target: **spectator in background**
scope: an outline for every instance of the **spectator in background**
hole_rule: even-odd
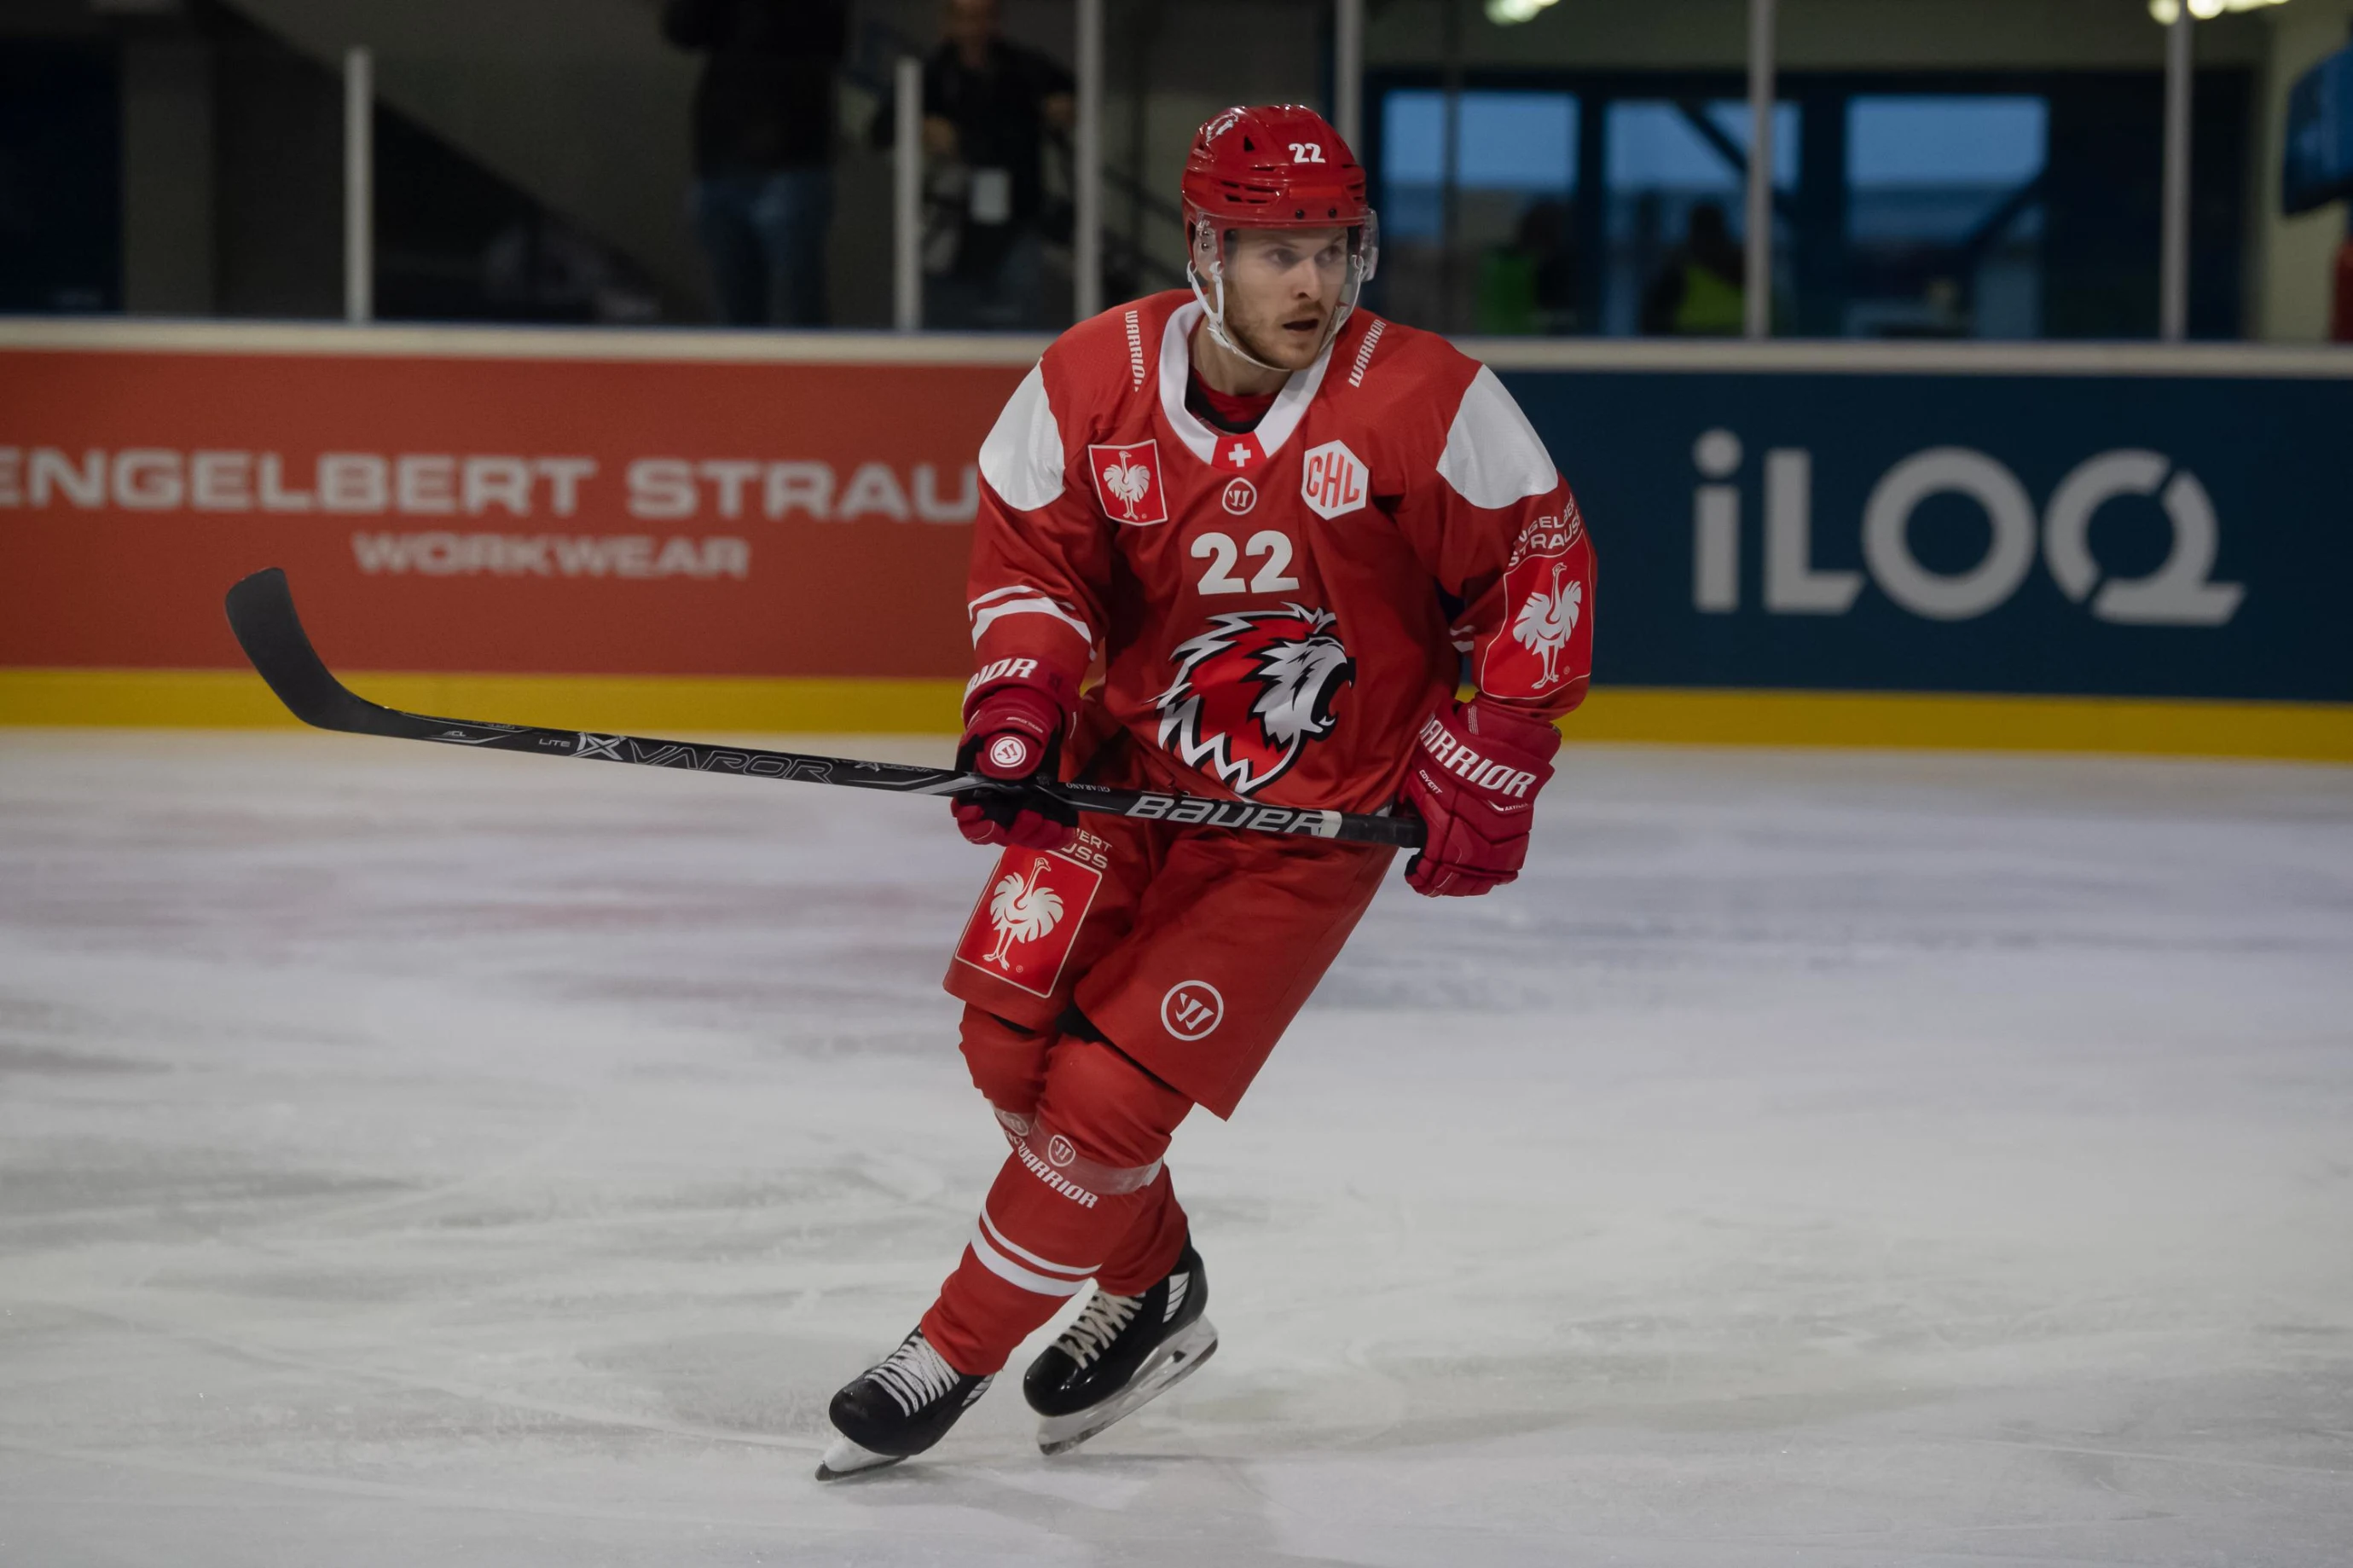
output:
[[[1565,334],[1577,327],[1577,260],[1571,205],[1549,196],[1533,201],[1524,213],[1513,243],[1492,249],[1482,258],[1476,300],[1476,330],[1486,334]]]
[[[1713,201],[1697,204],[1690,213],[1684,243],[1667,258],[1645,290],[1640,328],[1647,335],[1738,335],[1745,326],[1745,259],[1742,247],[1730,237],[1725,207]]]
[[[836,72],[848,43],[848,0],[664,0],[661,27],[672,44],[708,52],[694,101],[694,220],[712,268],[721,318],[730,324],[816,326],[826,322],[826,245],[833,202],[832,163]]]
[[[1042,174],[1048,129],[1067,132],[1076,117],[1071,73],[1041,53],[1008,42],[1000,36],[997,0],[945,0],[943,44],[925,60],[923,75],[923,149],[935,172],[929,188],[948,196],[952,210],[945,243],[927,247],[926,324],[946,327],[1035,330],[1043,327],[1041,247],[1049,226]],[[894,106],[886,99],[873,127],[876,145],[892,143]]]

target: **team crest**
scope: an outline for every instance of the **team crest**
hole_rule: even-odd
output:
[[[1139,526],[1164,523],[1168,517],[1155,439],[1123,446],[1089,445],[1088,464],[1104,514],[1114,521]]]
[[[1246,797],[1289,772],[1308,742],[1329,735],[1335,723],[1334,706],[1342,689],[1353,682],[1355,669],[1331,612],[1289,604],[1274,609],[1223,613],[1211,617],[1208,629],[1176,647],[1176,679],[1155,701],[1160,715],[1158,743],[1179,759]]]

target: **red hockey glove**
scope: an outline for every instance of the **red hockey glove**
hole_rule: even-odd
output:
[[[1061,705],[1039,685],[1007,682],[983,693],[970,709],[955,766],[1013,785],[1052,781],[1069,714]],[[1013,845],[1039,849],[1057,849],[1071,841],[1077,813],[1064,803],[1030,788],[963,792],[952,797],[956,824],[970,842],[986,845]]]
[[[1403,799],[1428,826],[1427,844],[1406,868],[1408,884],[1425,896],[1476,896],[1514,879],[1525,862],[1534,799],[1554,771],[1551,761],[1562,741],[1551,723],[1477,700],[1443,710],[1426,723],[1404,784]]]

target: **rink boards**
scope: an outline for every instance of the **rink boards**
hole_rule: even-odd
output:
[[[324,654],[375,698],[414,710],[620,729],[928,730],[951,729],[967,658],[962,589],[982,434],[1040,343],[982,338],[20,322],[0,327],[0,719],[21,722],[265,724],[283,718],[241,665],[217,609],[220,591],[261,564],[289,569]],[[1601,549],[1597,693],[1574,729],[1588,738],[2202,752],[2353,760],[2353,640],[2337,606],[2353,573],[2353,354],[2243,346],[1495,343],[1472,345],[1502,374],[1577,490]]]

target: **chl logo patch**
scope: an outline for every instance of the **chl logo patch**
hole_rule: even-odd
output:
[[[1166,501],[1156,440],[1115,446],[1089,445],[1088,464],[1105,516],[1115,521],[1138,526],[1160,524],[1167,521]]]
[[[1178,983],[1165,994],[1160,1011],[1164,1027],[1177,1040],[1190,1042],[1204,1038],[1215,1030],[1222,1020],[1223,998],[1216,987],[1206,981],[1190,980]]]
[[[1327,521],[1364,507],[1369,499],[1369,470],[1344,442],[1331,441],[1309,449],[1303,461],[1302,499],[1310,509]]]
[[[1103,872],[1057,852],[1040,852],[1015,847],[1008,849],[973,910],[955,959],[1040,998],[1051,997],[1075,938],[1103,879]]]

